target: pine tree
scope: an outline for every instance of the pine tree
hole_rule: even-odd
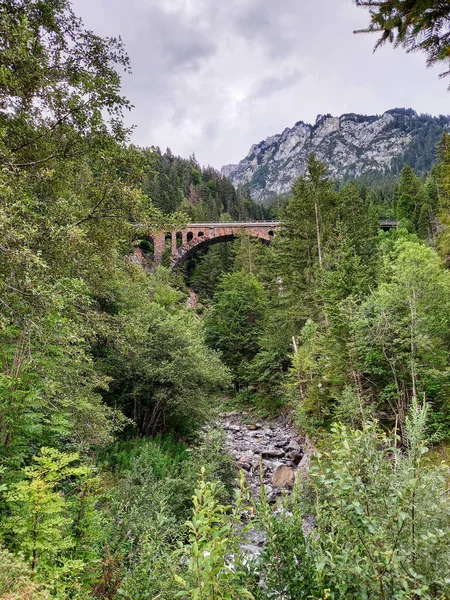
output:
[[[238,385],[246,381],[245,371],[249,363],[256,355],[259,349],[259,341],[262,326],[267,306],[267,295],[262,285],[254,275],[247,275],[237,272],[228,274],[223,277],[216,294],[212,308],[205,322],[207,343],[222,353],[223,360],[234,372],[235,380]]]
[[[273,296],[278,298],[279,309],[284,313],[283,324],[289,328],[288,338],[297,334],[307,318],[312,317],[316,319],[323,317],[323,306],[317,303],[316,291],[323,262],[324,247],[332,230],[335,211],[336,195],[333,189],[333,183],[326,175],[326,166],[311,155],[308,162],[308,170],[306,175],[298,179],[293,188],[293,197],[282,213],[282,226],[274,241],[274,267],[278,277],[274,282]]]
[[[436,168],[436,178],[438,190],[439,204],[439,219],[441,226],[438,242],[440,250],[447,261],[450,255],[450,134],[445,132],[438,147],[439,162]]]
[[[397,191],[398,196],[397,211],[397,217],[410,232],[416,232],[418,225],[422,206],[427,203],[426,193],[423,184],[415,174],[413,170],[410,166],[406,165],[402,170]]]

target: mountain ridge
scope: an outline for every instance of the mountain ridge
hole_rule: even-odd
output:
[[[265,201],[274,196],[289,192],[295,180],[305,172],[307,158],[311,151],[328,165],[330,175],[337,180],[355,178],[368,173],[384,175],[399,172],[404,164],[408,164],[420,172],[428,171],[433,163],[436,145],[444,131],[450,129],[450,116],[444,115],[434,116],[418,113],[410,108],[393,108],[380,115],[363,115],[355,113],[346,113],[338,117],[327,114],[318,114],[314,125],[298,120],[292,128],[286,127],[281,133],[270,136],[251,147],[247,156],[237,164],[224,165],[220,171],[236,185],[249,184],[254,200]]]

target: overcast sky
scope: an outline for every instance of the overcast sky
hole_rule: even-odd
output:
[[[122,36],[131,59],[133,74],[124,77],[123,90],[135,107],[128,119],[137,126],[132,141],[143,146],[158,145],[186,157],[194,151],[201,164],[210,164],[218,168],[224,164],[238,162],[246,155],[251,145],[294,125],[296,121],[314,122],[317,114],[329,113],[336,115],[348,112],[377,114],[394,107],[411,107],[420,112],[435,114],[450,114],[448,83],[437,78],[439,71],[426,69],[423,54],[406,55],[403,50],[387,47],[373,54],[372,49],[375,39],[368,35],[353,35],[353,30],[368,24],[368,12],[355,7],[352,0],[73,0],[74,9],[88,28],[101,35]]]

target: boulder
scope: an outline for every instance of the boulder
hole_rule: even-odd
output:
[[[291,439],[288,445],[288,449],[291,450],[293,450],[300,451],[302,448],[300,444],[300,443],[295,440]]]
[[[279,448],[283,448],[287,446],[288,446],[289,443],[288,440],[284,439],[280,439],[280,440],[275,441],[275,446]]]
[[[287,488],[292,488],[295,481],[295,477],[293,468],[283,465],[279,465],[276,469],[273,474],[272,479],[272,485],[276,488],[282,489]]]
[[[263,450],[261,453],[264,458],[280,458],[284,456],[285,454],[284,450],[277,448],[270,448]]]

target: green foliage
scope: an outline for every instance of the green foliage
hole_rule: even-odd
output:
[[[188,283],[200,297],[203,300],[208,301],[212,300],[223,275],[232,269],[234,257],[234,244],[223,243],[216,246],[209,247],[205,254],[198,253],[193,262],[195,267],[191,268],[188,264]]]
[[[205,472],[202,468],[202,477],[194,494],[192,519],[186,523],[189,534],[189,544],[182,548],[181,553],[188,557],[187,572],[184,576],[173,574],[181,589],[177,597],[191,598],[193,600],[232,600],[236,598],[253,598],[252,594],[243,585],[242,557],[240,555],[239,543],[246,529],[240,529],[241,521],[240,514],[245,505],[245,498],[242,494],[243,488],[243,480],[241,480],[241,490],[237,491],[233,506],[221,505],[217,498],[217,485],[205,481]]]
[[[336,405],[333,411],[333,416],[336,421],[337,422],[349,425],[353,428],[361,427],[371,417],[371,407],[364,404],[363,405],[361,396],[353,386],[347,385],[336,399]]]
[[[121,595],[132,600],[153,598],[163,592],[169,597],[174,597],[176,588],[168,563],[181,572],[184,566],[171,557],[178,543],[186,539],[184,523],[192,513],[192,496],[197,484],[199,470],[206,465],[207,480],[214,482],[217,499],[225,503],[230,502],[235,476],[235,469],[231,459],[223,450],[223,432],[211,427],[204,434],[198,437],[189,449],[168,439],[160,440],[147,439],[139,444],[139,454],[133,459],[135,448],[130,448],[131,467],[128,472],[123,472],[120,478],[105,499],[110,518],[101,538],[102,543],[110,550],[110,564],[115,565]],[[108,578],[104,577],[103,588],[109,586]]]
[[[127,303],[126,310],[116,317],[117,332],[102,351],[104,356],[102,362],[104,370],[113,380],[105,397],[109,403],[120,407],[136,424],[138,430],[146,435],[155,434],[162,430],[174,429],[187,434],[207,420],[214,406],[212,399],[229,384],[229,374],[220,361],[216,353],[205,346],[202,325],[192,313],[182,311],[167,304],[169,287],[165,285],[161,294],[159,282],[149,282],[141,273],[137,273],[132,300],[127,300],[132,289],[130,281],[126,283],[121,293]],[[173,300],[179,300],[179,293],[172,291]]]
[[[291,364],[287,349],[275,347],[265,345],[267,340],[261,339],[261,349],[245,370],[245,377],[248,383],[248,388],[239,395],[248,394],[262,416],[275,414],[284,406],[286,399],[286,395],[284,387],[285,380],[285,376]]]
[[[428,234],[429,218],[427,219],[428,200],[426,194],[426,189],[424,185],[414,173],[410,166],[405,166],[401,173],[396,194],[398,198],[397,203],[397,218],[409,231],[413,232],[418,231],[419,223],[423,234],[424,232],[426,238]]]
[[[315,305],[315,317],[321,318],[322,304],[313,302],[318,274],[323,265],[324,246],[332,230],[333,212],[332,208],[336,200],[333,183],[326,175],[326,166],[311,155],[308,162],[308,173],[296,181],[293,188],[293,197],[282,213],[282,227],[274,242],[276,251],[274,261],[278,276],[282,281],[282,294],[279,281],[273,293],[278,296],[279,311],[282,315],[282,325],[288,324],[289,328],[285,335],[290,337],[298,332],[298,328],[302,326],[307,317],[307,311]]]
[[[314,560],[307,537],[303,530],[303,517],[300,497],[297,489],[291,498],[284,497],[281,506],[283,511],[281,516],[274,511],[272,506],[268,503],[264,482],[262,486],[259,500],[256,505],[257,526],[265,533],[266,541],[264,549],[253,568],[259,584],[255,591],[255,597],[264,600],[273,600],[281,598],[285,600],[306,600],[315,596],[316,589]]]
[[[229,180],[211,167],[201,168],[194,155],[187,159],[174,156],[168,148],[164,154],[158,147],[152,147],[139,151],[145,167],[140,178],[139,184],[143,190],[152,200],[155,206],[161,209],[164,213],[168,214],[174,211],[180,211],[187,215],[192,222],[204,222],[233,220],[242,221],[250,219],[264,219],[266,215],[266,210],[251,199],[249,189],[245,186],[236,190]]]
[[[446,393],[448,382],[448,302],[450,287],[449,273],[444,270],[437,254],[429,248],[415,240],[401,238],[394,244],[393,251],[385,253],[384,276],[377,290],[362,304],[360,316],[355,325],[358,349],[366,377],[373,380],[382,400],[387,403],[398,418],[403,433],[403,422],[411,399],[425,397],[434,403],[437,409],[446,410]]]
[[[205,253],[198,252],[187,264],[187,284],[199,294],[200,298],[206,302],[211,302],[218,287],[222,276],[229,272],[239,271],[247,275],[252,274],[256,275],[260,281],[264,281],[267,275],[268,249],[259,239],[249,236],[244,233],[232,242],[220,244],[207,248]]]
[[[129,105],[121,95],[118,68],[129,66],[120,40],[99,37],[85,30],[66,1],[13,0],[0,7],[0,28],[2,32],[0,47],[0,156],[3,166],[0,176],[0,235],[2,239],[0,258],[0,350],[3,357],[0,379],[1,394],[0,455],[17,464],[28,459],[42,445],[71,445],[85,452],[89,446],[110,441],[115,430],[124,425],[120,415],[103,404],[100,392],[108,386],[108,380],[94,364],[91,350],[93,342],[105,334],[108,320],[102,309],[102,302],[112,299],[110,282],[114,273],[122,271],[134,232],[130,215],[144,223],[157,222],[158,214],[135,185],[142,167],[140,154],[125,145],[127,133],[120,121],[121,110]]]
[[[24,561],[3,549],[0,549],[0,597],[3,600],[51,600],[52,597],[47,590],[45,585],[37,579],[36,574],[31,571]]]
[[[438,241],[438,246],[441,253],[447,261],[450,254],[450,136],[445,132],[438,148],[439,161],[435,170],[440,208],[439,215],[439,220],[441,225],[441,229]]]
[[[105,448],[100,448],[97,454],[97,462],[102,468],[110,470],[118,475],[122,475],[131,470],[137,458],[148,451],[149,446],[154,447],[160,456],[160,466],[159,471],[164,473],[171,462],[182,460],[187,457],[187,450],[185,444],[176,441],[172,435],[164,436],[159,434],[153,438],[133,438],[129,440],[120,440]]]
[[[214,303],[205,321],[206,333],[206,339],[211,346],[220,351],[226,365],[232,369],[237,382],[244,381],[244,368],[256,355],[259,347],[258,342],[261,324],[267,305],[266,293],[262,285],[254,275],[247,275],[237,272],[223,276],[214,299]]]
[[[239,271],[245,274],[253,274],[262,281],[265,281],[267,264],[269,258],[268,253],[268,248],[259,239],[243,234],[234,242],[234,270]]]
[[[200,171],[198,169],[192,168],[191,171],[191,176],[193,183],[197,185],[201,183],[202,179]]]
[[[235,470],[231,457],[224,453],[224,445],[223,432],[210,428],[197,437],[192,447],[188,448],[181,443],[175,444],[170,438],[156,439],[149,438],[140,443],[140,453],[133,458],[134,449],[129,450],[130,469],[122,473],[113,494],[118,516],[116,521],[122,523],[121,531],[131,530],[132,538],[139,538],[142,532],[157,516],[160,505],[164,505],[165,509],[172,520],[173,527],[166,532],[168,536],[188,518],[192,502],[192,493],[197,481],[199,469],[205,467],[208,480],[217,483],[217,493],[224,502],[229,500],[235,478]]]
[[[445,571],[440,566],[448,552],[448,545],[445,541],[448,524],[449,498],[445,491],[448,468],[428,466],[424,458],[426,448],[423,441],[426,409],[413,404],[406,423],[408,446],[406,455],[399,450],[397,437],[388,437],[371,424],[358,431],[349,431],[344,426],[334,428],[329,451],[320,453],[311,473],[316,499],[317,533],[311,539],[316,558],[317,580],[322,594],[327,590],[330,598],[361,598],[386,599],[419,597],[428,598],[444,598],[449,592],[449,582]]]
[[[54,449],[42,448],[40,455],[34,458],[34,464],[23,469],[23,479],[11,485],[4,496],[9,512],[2,525],[2,531],[5,543],[13,550],[20,550],[31,569],[40,573],[58,593],[76,591],[86,578],[89,583],[89,571],[93,566],[97,558],[92,551],[92,544],[99,531],[98,515],[94,511],[93,498],[95,493],[96,483],[88,466],[79,464],[79,456],[75,453],[62,453]]]

